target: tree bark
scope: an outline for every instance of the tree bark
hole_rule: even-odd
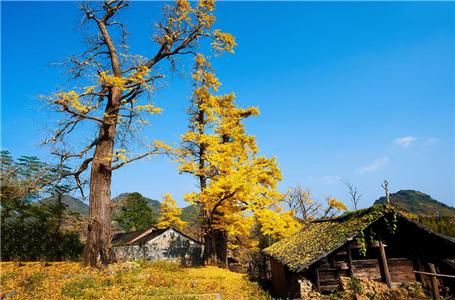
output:
[[[215,243],[213,233],[213,229],[212,231],[209,227],[205,229],[204,236],[204,245],[203,260],[203,264],[206,265],[215,265],[217,260],[216,256],[215,247]]]
[[[226,268],[228,267],[227,254],[227,242],[228,244],[227,236],[226,232],[219,230],[215,230],[214,235],[215,245],[215,249],[217,260],[217,265],[221,267]]]
[[[112,213],[111,198],[111,185],[112,171],[111,169],[118,115],[118,105],[121,95],[121,91],[114,86],[108,98],[105,121],[100,128],[99,137],[91,167],[89,203],[89,210],[90,218],[87,230],[87,239],[83,254],[82,264],[85,266],[101,267],[115,261],[115,255],[112,249],[111,244],[112,235],[111,228]]]

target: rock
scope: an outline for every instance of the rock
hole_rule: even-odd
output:
[[[5,298],[9,298],[15,295],[17,293],[14,289],[14,291],[12,291],[8,293],[6,293],[2,299]]]

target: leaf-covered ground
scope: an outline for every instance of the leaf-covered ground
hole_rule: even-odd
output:
[[[214,267],[188,268],[182,268],[172,263],[160,261],[158,262],[139,262],[115,264],[102,271],[80,267],[79,263],[72,262],[52,263],[48,266],[41,262],[26,263],[22,267],[12,262],[1,263],[1,299],[158,299],[270,299],[264,291],[256,284],[251,282],[242,274],[231,272],[227,270]]]

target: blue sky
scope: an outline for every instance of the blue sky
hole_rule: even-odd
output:
[[[348,178],[363,194],[361,205],[368,206],[383,193],[380,184],[385,177],[389,180],[391,191],[416,188],[454,207],[454,110],[455,88],[454,33],[455,5],[448,2],[356,2],[219,2],[217,9],[217,27],[234,34],[239,45],[235,55],[226,55],[215,59],[213,63],[223,84],[221,92],[235,92],[240,106],[256,105],[261,109],[261,116],[247,121],[248,132],[256,136],[262,154],[277,157],[283,174],[282,191],[298,183],[311,190],[319,200],[330,195],[346,201],[348,197],[340,178]],[[3,149],[8,149],[15,155],[37,155],[49,161],[48,149],[39,145],[46,136],[56,117],[45,110],[37,95],[49,94],[66,81],[60,69],[51,64],[82,51],[85,29],[78,30],[80,15],[77,2],[2,2],[2,68],[2,85],[1,140]],[[134,163],[115,173],[112,188],[113,194],[136,191],[153,198],[160,198],[164,192],[171,192],[183,207],[182,195],[197,188],[192,177],[178,174],[175,164],[163,157]],[[187,125],[184,111],[188,104],[191,88],[189,77],[174,75],[156,96],[156,103],[165,109],[163,114],[152,119],[152,129],[146,132],[149,139],[159,139],[172,143],[177,142]],[[151,37],[154,23],[160,15],[161,4],[156,2],[134,2],[122,16],[130,32],[131,51],[146,55],[153,52]]]

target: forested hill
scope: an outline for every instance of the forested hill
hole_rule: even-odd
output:
[[[89,206],[84,202],[79,199],[74,197],[70,195],[62,195],[62,201],[66,206],[68,211],[78,213],[82,216],[88,215],[89,210]],[[183,208],[182,211],[181,219],[186,222],[190,224],[194,223],[198,217],[198,212],[197,207],[193,205],[190,205]],[[156,217],[160,214],[160,201],[142,196],[142,198],[146,200],[148,204],[152,209],[153,212]],[[123,202],[122,204],[118,205],[116,209],[118,210],[122,205],[128,196],[133,193],[123,193],[111,199],[115,203]],[[57,202],[55,197],[50,197],[41,200],[37,202],[37,204],[41,203],[48,204]]]
[[[431,196],[421,192],[413,190],[401,190],[396,193],[390,194],[390,200],[392,204],[401,210],[414,214],[424,216],[455,216],[455,208],[451,207],[432,198]],[[376,200],[374,204],[380,204],[385,203],[386,199],[385,197],[382,197]]]
[[[89,206],[85,203],[79,199],[76,198],[70,195],[62,195],[61,202],[65,205],[67,210],[71,212],[77,213],[83,216],[88,215],[89,211]],[[54,205],[57,201],[57,197],[48,197],[37,202],[38,206],[40,204],[45,204],[43,205],[49,204]]]
[[[145,199],[148,204],[149,207],[152,208],[152,211],[157,214],[159,214],[161,204],[160,201],[154,199],[148,198],[142,195],[141,194],[142,199]],[[117,203],[122,203],[116,208],[120,208],[126,201],[125,201],[128,197],[130,195],[134,193],[122,193],[112,199],[112,202]]]

